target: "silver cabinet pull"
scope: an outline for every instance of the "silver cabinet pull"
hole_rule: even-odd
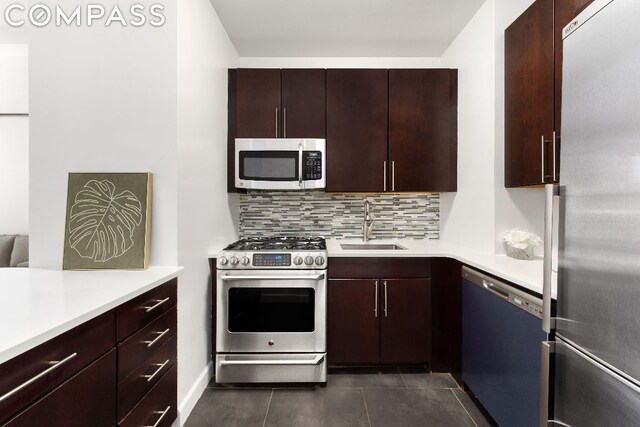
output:
[[[542,135],[541,138],[541,182],[544,183],[545,181],[545,142],[544,135]]]
[[[161,300],[152,300],[157,304],[155,304],[151,306],[147,306],[143,307],[147,313],[157,308],[166,302],[171,298],[169,297],[166,298]]]
[[[391,162],[392,174],[392,191],[395,191],[395,161],[393,161]]]
[[[556,155],[557,135],[556,131],[553,131],[553,148],[552,146],[553,154],[553,180],[555,181],[557,177],[556,167],[557,161]]]
[[[387,281],[385,281],[383,282],[384,288],[384,314],[385,318],[388,317],[388,307],[387,288]]]
[[[151,347],[157,342],[165,335],[170,331],[170,328],[168,328],[164,331],[160,332],[154,332],[154,333],[159,335],[154,339],[150,341],[143,341],[143,343],[147,344],[147,348],[149,348]]]
[[[13,389],[8,392],[0,397],[0,402],[2,402],[19,392],[43,377],[50,373],[59,368],[63,365],[77,356],[77,353],[72,353],[72,354],[63,359],[59,361],[51,361],[47,363],[51,366],[50,367]]]
[[[275,111],[275,137],[278,138],[278,109],[276,106]]]
[[[303,169],[302,171],[303,165],[303,145],[304,144],[300,143],[298,149],[299,147],[299,157],[298,161],[299,171],[298,170],[299,176],[299,186],[302,187],[303,185]]]
[[[387,191],[387,160],[383,161],[383,191]]]
[[[378,315],[378,280],[376,280],[375,283],[375,289],[374,310],[374,315],[377,319]]]
[[[283,137],[286,138],[287,125],[286,118],[287,120],[286,108],[283,107]]]
[[[544,225],[544,248],[543,271],[542,314],[542,328],[545,333],[551,333],[551,300],[552,270],[553,228],[553,197],[556,191],[554,184],[545,184],[545,202]]]
[[[153,414],[160,414],[160,416],[155,423],[151,426],[144,426],[147,427],[157,427],[165,416],[169,411],[171,407],[172,406],[168,406],[164,411],[153,411]]]
[[[146,378],[147,382],[151,382],[163,369],[170,361],[168,358],[164,363],[160,364],[156,363],[151,366],[157,366],[158,368],[153,374],[147,375],[142,375],[142,377]]]

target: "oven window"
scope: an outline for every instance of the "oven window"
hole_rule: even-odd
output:
[[[230,332],[314,332],[315,291],[310,288],[229,288],[229,309],[228,328]]]
[[[296,151],[240,151],[240,157],[239,161],[240,169],[240,179],[262,181],[294,181],[298,180],[298,159],[299,153]]]

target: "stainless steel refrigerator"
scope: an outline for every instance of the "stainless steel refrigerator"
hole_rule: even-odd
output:
[[[601,426],[640,426],[640,0],[596,0],[563,30],[564,38],[561,167],[560,187],[547,186],[546,226],[552,221],[551,197],[554,190],[558,192],[559,208],[557,302],[554,318],[542,318],[555,340],[543,343],[541,424],[580,427]],[[549,314],[550,256],[550,226],[546,231],[545,284],[545,317]]]

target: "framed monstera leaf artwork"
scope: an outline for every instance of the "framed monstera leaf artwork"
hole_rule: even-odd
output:
[[[64,270],[113,269],[147,269],[149,263],[152,187],[152,173],[69,173],[63,264]]]

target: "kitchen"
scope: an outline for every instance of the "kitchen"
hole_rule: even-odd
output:
[[[242,55],[231,40],[216,8],[206,1],[165,2],[165,16],[169,17],[163,27],[120,30],[102,27],[17,29],[0,26],[1,43],[29,44],[29,200],[30,270],[61,270],[66,174],[71,171],[151,171],[155,174],[151,266],[146,274],[152,276],[157,266],[184,266],[178,278],[177,399],[180,425],[185,423],[213,375],[212,351],[215,347],[210,323],[213,292],[207,257],[216,258],[221,249],[239,238],[243,194],[228,193],[227,158],[227,98],[229,69],[270,68],[367,68],[390,69],[415,68],[449,68],[458,70],[457,191],[439,194],[437,242],[403,240],[396,243],[430,257],[450,257],[455,250],[459,261],[522,287],[533,286],[535,294],[542,294],[542,261],[517,261],[505,258],[501,233],[520,226],[544,236],[545,192],[540,188],[505,188],[504,174],[505,142],[505,41],[504,32],[533,2],[490,0],[469,6],[466,20],[439,54],[376,55],[363,48],[360,54],[311,55],[300,50],[289,57],[281,52],[268,57],[259,50]],[[374,199],[371,207],[374,218],[378,216],[381,203]],[[337,250],[329,238],[329,258]],[[146,290],[160,279],[154,277],[144,286]],[[131,30],[138,31],[135,43],[131,43]],[[376,229],[373,225],[372,242],[379,240]],[[363,214],[363,199],[356,203]]]

